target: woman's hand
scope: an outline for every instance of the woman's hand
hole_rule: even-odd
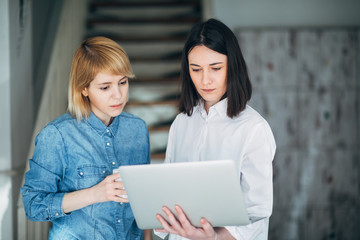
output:
[[[104,202],[108,201],[123,202],[129,202],[126,192],[119,173],[115,173],[106,177],[104,180],[90,188],[90,190],[95,201],[96,202]]]
[[[120,173],[116,173],[106,177],[104,180],[90,188],[76,191],[65,194],[63,200],[63,209],[64,213],[68,213],[82,208],[95,203],[102,202],[110,201],[121,202],[129,202],[128,198],[119,197],[122,195],[127,195],[122,182],[120,181],[114,181],[120,178]]]
[[[168,218],[167,222],[159,213],[155,216],[162,225],[164,229],[156,229],[156,231],[174,234],[187,238],[194,240],[212,240],[216,239],[217,234],[211,224],[203,217],[200,221],[201,227],[196,227],[192,225],[183,211],[180,206],[176,205],[175,207],[176,213],[177,211],[178,218],[173,214],[169,208],[165,207],[162,209]]]

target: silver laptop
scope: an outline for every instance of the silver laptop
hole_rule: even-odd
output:
[[[244,202],[238,176],[234,162],[230,160],[222,160],[218,161],[192,162],[165,164],[139,165],[123,166],[118,169],[126,190],[135,219],[139,228],[146,229],[163,228],[155,217],[158,212],[166,218],[162,210],[162,206],[167,206],[175,213],[174,206],[177,204],[181,206],[188,218],[194,226],[200,226],[200,220],[203,216],[215,227],[237,225],[245,225],[250,223]]]

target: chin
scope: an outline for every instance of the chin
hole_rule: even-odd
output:
[[[112,117],[116,117],[120,115],[120,114],[124,111],[120,110],[115,112],[112,114]]]

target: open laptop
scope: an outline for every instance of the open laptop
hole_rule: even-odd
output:
[[[158,212],[166,218],[166,216],[162,210],[162,206],[167,206],[175,213],[174,206],[177,204],[181,206],[191,223],[195,226],[200,226],[200,220],[203,216],[215,227],[235,225],[245,225],[249,223],[249,219],[246,210],[238,176],[234,162],[230,160],[220,160],[216,161],[192,162],[165,164],[123,166],[118,169],[126,190],[135,219],[139,228],[146,229],[163,228],[155,217]]]

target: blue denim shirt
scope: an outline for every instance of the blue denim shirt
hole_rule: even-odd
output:
[[[30,170],[25,174],[25,183],[21,190],[26,216],[32,221],[52,221],[53,225],[49,233],[49,239],[129,239],[134,240],[143,238],[143,231],[138,228],[131,209],[129,203],[106,202],[93,204],[65,215],[62,209],[63,196],[67,193],[91,187],[102,181],[106,176],[111,175],[113,170],[122,165],[147,164],[150,162],[149,145],[149,135],[145,122],[136,116],[124,112],[113,119],[110,127],[106,125],[92,113],[89,118],[79,122],[69,114],[65,114],[51,122],[40,132],[35,141],[35,150],[33,156],[29,161]]]

